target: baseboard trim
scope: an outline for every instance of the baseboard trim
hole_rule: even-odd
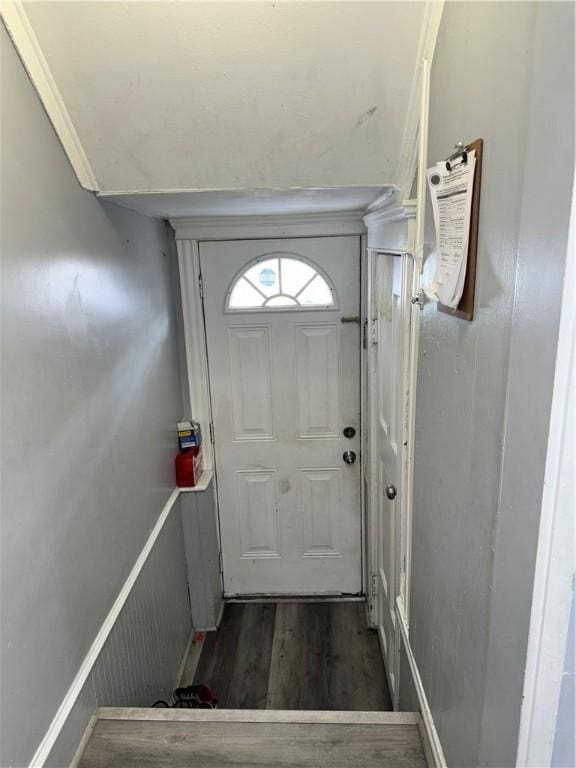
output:
[[[225,602],[222,598],[220,605],[220,608],[218,614],[216,622],[216,630],[220,627],[222,620],[225,608]]]
[[[412,680],[417,694],[422,719],[421,726],[421,734],[428,765],[432,768],[447,768],[447,764],[422,681],[409,639],[409,628],[405,618],[405,614],[401,597],[397,597],[395,609],[402,642],[412,676]]]
[[[386,637],[382,625],[377,625],[374,629],[377,637],[388,689],[394,711],[399,711],[399,697],[398,680],[393,677],[391,679],[390,668],[390,662],[387,651],[386,642]]]
[[[182,686],[182,681],[186,668],[189,657],[194,641],[197,631],[193,627],[190,632],[186,646],[177,675],[175,688]]]
[[[180,493],[179,488],[174,488],[166,502],[145,544],[134,564],[112,607],[101,626],[72,683],[62,701],[47,731],[39,745],[30,763],[28,768],[42,768],[49,756],[98,658],[110,633],[128,598],[169,516]]]
[[[82,736],[70,765],[69,768],[78,768],[80,762],[98,719],[97,714],[93,714]]]
[[[206,637],[206,635],[203,631],[193,630],[191,637],[192,641],[188,649],[180,674],[177,687],[185,687],[193,684],[193,683]]]

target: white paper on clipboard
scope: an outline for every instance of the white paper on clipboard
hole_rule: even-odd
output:
[[[424,289],[427,296],[453,309],[457,308],[462,295],[466,273],[474,177],[476,162],[476,153],[473,149],[467,153],[467,162],[458,164],[451,171],[447,170],[445,161],[437,163],[436,166],[427,170],[428,185],[431,197],[436,234],[437,258],[434,278]]]

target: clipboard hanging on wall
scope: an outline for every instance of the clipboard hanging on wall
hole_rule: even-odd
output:
[[[470,321],[474,315],[476,270],[480,196],[482,169],[483,139],[478,139],[466,145],[459,143],[454,154],[427,171],[436,232],[436,270],[433,280],[425,289],[427,295],[438,302],[437,307],[439,311]]]

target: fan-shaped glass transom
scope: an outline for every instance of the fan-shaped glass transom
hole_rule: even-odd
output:
[[[287,309],[332,308],[336,306],[334,290],[323,275],[313,266],[300,258],[289,256],[277,256],[261,259],[249,266],[235,281],[228,293],[227,310],[267,309]]]

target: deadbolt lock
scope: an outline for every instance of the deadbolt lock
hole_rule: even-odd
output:
[[[343,429],[343,434],[345,438],[351,439],[355,437],[356,432],[355,428],[351,426],[348,426]]]
[[[394,484],[388,484],[385,489],[385,491],[386,495],[389,500],[393,500],[395,499],[397,495],[397,490]]]

